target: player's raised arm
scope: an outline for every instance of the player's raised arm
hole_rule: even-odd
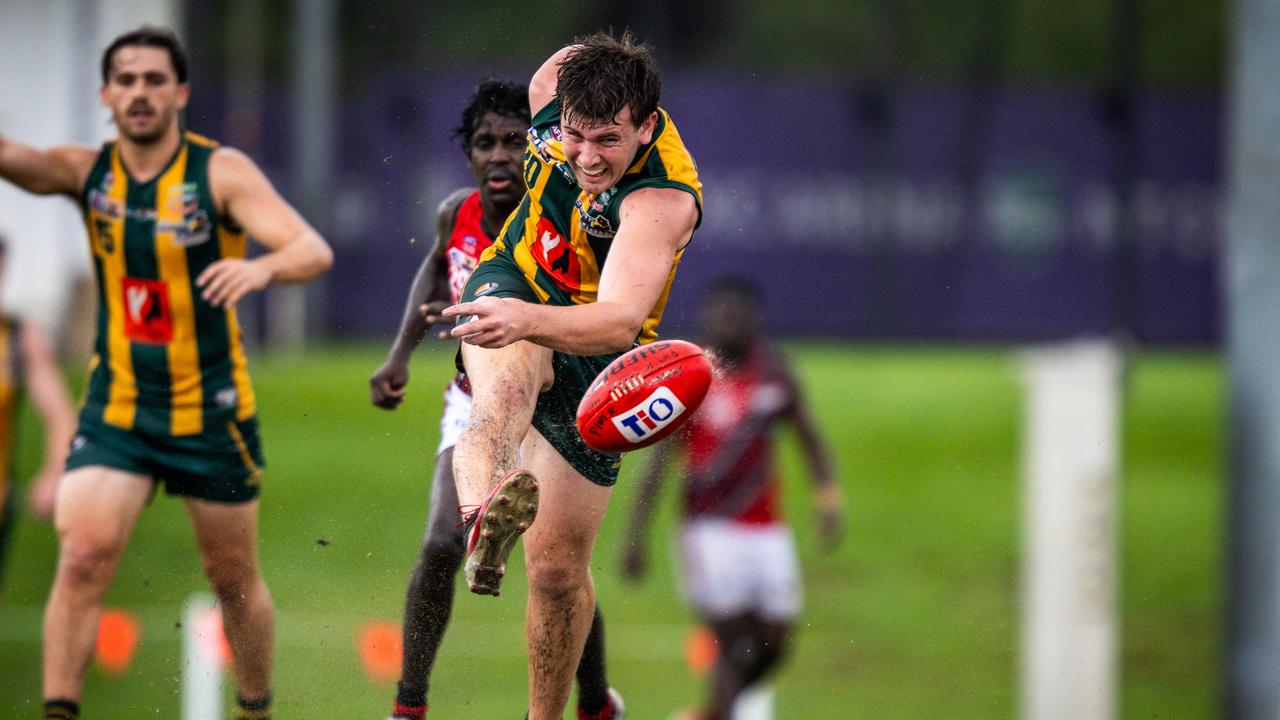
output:
[[[648,561],[648,536],[650,521],[656,506],[669,460],[675,456],[679,440],[674,437],[654,445],[643,473],[628,525],[622,560],[622,570],[624,578],[631,581],[641,581],[647,573]]]
[[[42,150],[31,147],[0,135],[0,177],[29,192],[42,195],[53,194],[63,194],[74,197],[78,196],[96,157],[96,150],[87,147],[75,146],[61,146]]]
[[[230,307],[248,292],[260,290],[272,282],[304,282],[326,272],[332,264],[332,252],[322,237],[281,197],[258,167],[244,153],[228,148],[221,148],[211,156],[209,171],[213,194],[222,214],[246,230],[248,234],[271,251],[253,259],[225,258],[210,265],[196,280],[204,298],[214,305]]]
[[[530,82],[529,89],[529,99],[531,114],[535,115],[554,99],[556,94],[559,67],[564,58],[577,46],[571,45],[562,48],[548,58],[536,72]]]

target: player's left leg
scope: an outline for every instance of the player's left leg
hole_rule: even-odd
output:
[[[578,685],[578,701],[577,713],[579,720],[616,720],[623,716],[623,706],[620,694],[609,686],[606,669],[604,621],[598,603],[594,610],[592,622],[575,675]]]
[[[594,484],[573,469],[536,429],[530,429],[522,445],[523,464],[539,479],[541,499],[537,520],[524,536],[529,592],[526,619],[529,653],[530,720],[559,720],[567,703],[574,676],[594,616],[595,595],[589,569],[590,556],[612,489]]]
[[[392,718],[420,718],[426,715],[427,695],[432,668],[450,618],[454,600],[454,577],[462,562],[465,545],[464,534],[457,522],[458,500],[453,478],[453,447],[448,447],[439,454],[432,483],[429,514],[424,538],[406,590],[403,620],[403,652],[401,673]]]
[[[741,691],[750,685],[747,678],[751,671],[756,650],[756,640],[753,634],[753,623],[750,615],[743,614],[730,617],[703,617],[716,638],[718,651],[710,678],[710,689],[705,720],[730,720],[734,703]]]
[[[259,502],[256,498],[247,502],[233,503],[187,498],[186,505],[194,526],[197,544],[205,572],[222,608],[224,628],[234,659],[234,669],[242,717],[257,720],[270,717],[271,675],[274,629],[272,599],[259,570],[257,537]]]
[[[754,613],[749,618],[748,632],[752,640],[753,653],[743,675],[743,688],[750,687],[764,680],[776,670],[787,653],[791,639],[791,622],[774,619]]]

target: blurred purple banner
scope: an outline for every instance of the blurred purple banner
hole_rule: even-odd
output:
[[[1221,231],[1220,102],[1211,95],[1150,95],[1135,97],[1126,116],[1091,91],[1007,89],[970,92],[954,87],[894,87],[888,92],[816,81],[683,76],[667,80],[663,100],[699,164],[705,187],[705,220],[681,264],[663,332],[688,335],[695,327],[697,301],[706,284],[722,274],[738,274],[757,280],[765,292],[769,330],[787,336],[983,341],[1029,341],[1123,332],[1143,342],[1206,344],[1220,340],[1218,262]],[[345,101],[328,233],[337,250],[337,264],[328,282],[325,328],[334,334],[391,337],[414,270],[433,241],[436,206],[451,189],[470,182],[464,155],[449,135],[479,75],[447,79],[384,76]]]

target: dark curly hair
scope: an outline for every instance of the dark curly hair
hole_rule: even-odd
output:
[[[657,109],[661,90],[661,82],[657,62],[650,47],[640,41],[628,30],[618,37],[602,32],[580,39],[560,64],[557,75],[557,97],[564,119],[577,118],[593,125],[613,122],[623,108],[630,107],[633,122],[637,127]]]
[[[136,46],[157,47],[168,51],[172,65],[179,83],[186,83],[188,78],[188,68],[186,54],[175,33],[167,28],[145,25],[134,30],[125,33],[115,38],[103,53],[101,60],[102,81],[105,86],[109,81],[115,53],[122,47]]]
[[[471,139],[477,124],[484,115],[491,112],[499,115],[523,120],[527,127],[531,122],[527,85],[505,80],[487,78],[479,85],[462,113],[461,125],[453,130],[451,137],[458,139],[465,154],[469,153]]]

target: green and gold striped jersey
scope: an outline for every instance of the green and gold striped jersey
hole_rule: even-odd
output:
[[[563,151],[559,104],[554,100],[533,117],[524,162],[528,192],[482,260],[501,254],[518,265],[543,302],[560,306],[596,302],[600,275],[619,224],[619,206],[629,193],[644,188],[672,188],[690,193],[697,203],[700,223],[703,197],[695,163],[667,112],[660,108],[652,141],[642,146],[624,176],[614,187],[596,196],[586,192],[579,186]],[[637,339],[641,344],[654,341],[683,249],[677,251],[664,290]]]
[[[255,401],[235,309],[216,308],[202,299],[194,281],[206,267],[222,258],[246,256],[247,234],[220,215],[212,197],[208,176],[209,160],[218,144],[188,131],[173,159],[158,176],[141,184],[124,167],[115,142],[105,144],[84,186],[82,203],[99,290],[98,328],[82,414],[117,427],[159,435],[193,435],[224,424],[228,419],[247,420],[255,414]]]

